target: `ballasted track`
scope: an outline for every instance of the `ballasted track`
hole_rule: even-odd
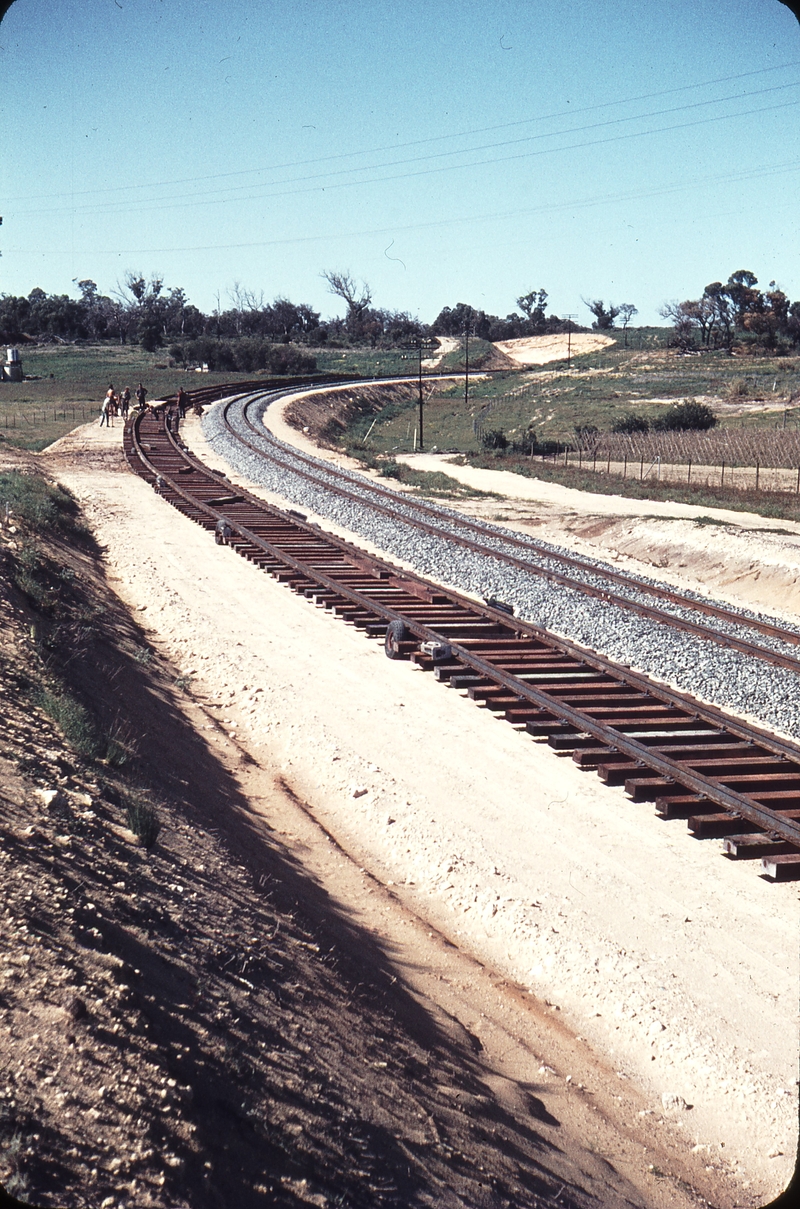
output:
[[[542,567],[531,561],[530,555],[535,554],[577,572],[583,572],[685,609],[706,614],[710,618],[757,632],[788,644],[800,645],[800,632],[785,629],[762,619],[742,615],[733,610],[602,567],[576,556],[555,551],[528,538],[521,540],[511,532],[501,535],[488,525],[468,517],[459,517],[459,527],[482,538],[520,549],[518,557],[442,527],[440,514],[435,508],[404,494],[402,521],[424,532],[542,578],[546,582],[590,596],[653,621],[800,675],[800,658],[671,613],[547,567]],[[224,409],[226,426],[232,438],[248,446],[253,452],[330,489],[321,477],[318,463],[297,449],[290,452],[261,425],[254,424],[248,413],[251,406],[263,403],[264,391],[254,395],[230,399]],[[357,490],[374,497],[369,506],[397,520],[396,493],[363,476]],[[361,502],[347,487],[354,481],[351,474],[329,464],[324,475],[342,482],[336,494]],[[241,409],[242,419],[256,440],[247,442],[229,422],[229,410],[237,407]],[[286,391],[269,392],[277,398]]]
[[[390,657],[409,657],[438,680],[466,690],[469,697],[573,759],[581,768],[596,769],[604,783],[623,786],[635,801],[651,800],[660,818],[687,818],[690,831],[698,838],[723,838],[725,854],[732,858],[759,858],[761,873],[774,880],[800,876],[800,746],[701,703],[529,623],[418,577],[255,497],[204,466],[165,427],[163,414],[134,415],[124,432],[125,453],[133,470],[149,481],[166,500],[209,530],[228,525],[230,546],[299,593],[374,637],[383,637]]]

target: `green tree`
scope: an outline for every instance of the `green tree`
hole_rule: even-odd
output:
[[[321,275],[328,284],[330,292],[344,301],[348,307],[344,325],[351,339],[358,339],[363,336],[366,317],[372,298],[371,288],[364,282],[358,283],[348,271],[325,270]]]
[[[622,303],[619,308],[619,316],[622,320],[622,325],[624,336],[625,347],[627,347],[627,328],[631,320],[638,312],[638,308],[634,305],[630,303]]]
[[[546,312],[548,293],[543,289],[530,291],[516,299],[516,304],[524,314],[533,334],[546,328],[546,323],[545,310]]]
[[[733,307],[734,325],[740,329],[744,328],[744,318],[747,313],[755,313],[760,309],[761,299],[760,291],[756,290],[757,278],[751,271],[742,269],[731,274],[724,288],[725,292]]]
[[[615,307],[610,301],[607,307],[602,299],[588,300],[583,298],[582,300],[587,307],[595,317],[595,321],[591,326],[597,330],[608,330],[613,328],[615,320],[620,313],[621,307]]]
[[[436,335],[462,336],[468,331],[470,335],[476,335],[482,338],[487,338],[493,317],[487,316],[484,311],[475,309],[465,303],[459,303],[453,308],[444,306],[431,325],[431,332]]]

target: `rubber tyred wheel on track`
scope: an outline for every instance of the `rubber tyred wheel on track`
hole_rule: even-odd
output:
[[[395,620],[390,623],[387,629],[385,637],[385,652],[388,658],[393,659],[401,657],[400,644],[408,638],[408,632],[404,623],[400,620]]]

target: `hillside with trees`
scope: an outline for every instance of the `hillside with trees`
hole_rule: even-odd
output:
[[[276,372],[300,372],[307,367],[301,355],[275,354],[274,346],[393,349],[409,348],[422,338],[471,336],[491,343],[586,328],[548,312],[548,292],[540,287],[516,297],[516,309],[502,317],[462,302],[443,307],[429,324],[406,312],[375,307],[371,287],[346,270],[327,270],[321,274],[331,294],[345,304],[345,315],[325,317],[310,305],[278,295],[271,301],[236,282],[228,289],[226,306],[218,293],[213,311],[207,315],[191,303],[181,286],[168,286],[161,276],[129,271],[108,295],[91,279],[74,280],[78,296],[50,294],[37,286],[26,296],[0,295],[0,342],[23,344],[29,341],[64,343],[105,342],[139,346],[152,353],[163,347],[177,364],[202,362],[224,371],[266,368]],[[724,282],[710,282],[699,298],[667,303],[659,312],[672,326],[672,345],[680,349],[730,349],[734,343],[771,351],[800,346],[800,301],[792,302],[774,281],[763,291],[751,270],[738,270]],[[592,329],[605,332],[620,330],[626,344],[629,327],[638,310],[634,304],[582,298],[593,318]]]
[[[715,281],[707,285],[699,298],[666,304],[661,311],[662,316],[673,324],[674,343],[680,347],[730,348],[735,340],[758,344],[768,349],[778,350],[782,344],[797,347],[800,342],[800,301],[791,302],[775,281],[771,281],[765,291],[758,288],[758,279],[751,271],[742,269],[731,274],[726,282]]]

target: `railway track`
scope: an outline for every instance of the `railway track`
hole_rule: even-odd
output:
[[[452,513],[406,495],[402,496],[402,513],[398,514],[398,493],[366,478],[327,464],[322,468],[318,460],[297,450],[289,450],[260,423],[266,405],[285,390],[234,398],[224,408],[224,423],[233,437],[256,453],[328,490],[332,481],[338,494],[362,505],[366,496],[372,508],[390,518],[400,515],[403,523],[471,551],[481,553],[559,588],[566,588],[730,650],[800,675],[800,654],[781,648],[800,646],[800,633],[760,618],[620,572],[585,558],[559,551],[532,538],[518,536],[481,521]],[[701,623],[685,614],[698,612],[710,620]],[[662,602],[656,606],[642,597]],[[773,646],[758,640],[765,637]]]
[[[200,463],[165,426],[164,417],[146,412],[126,426],[124,440],[127,460],[166,500],[243,556],[314,603],[383,642],[389,658],[409,658],[439,681],[466,692],[471,699],[588,770],[595,770],[608,785],[623,785],[633,801],[652,801],[662,819],[685,819],[696,838],[721,838],[728,858],[758,860],[760,872],[773,881],[800,876],[800,746],[701,703],[511,615],[499,602],[482,604],[408,572],[308,523],[301,515],[271,507]]]

